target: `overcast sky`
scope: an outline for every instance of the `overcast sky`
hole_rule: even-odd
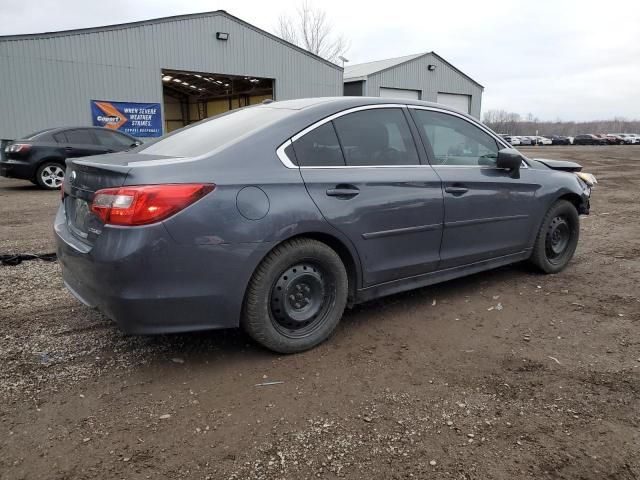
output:
[[[506,1],[396,0],[392,2],[332,0],[316,0],[315,4],[326,10],[336,30],[350,39],[351,45],[346,55],[351,64],[433,50],[485,86],[482,110],[499,108],[524,114],[531,113],[542,120],[590,120],[620,117],[640,119],[640,5],[637,1],[597,2],[568,0]],[[223,9],[265,30],[273,31],[279,15],[295,10],[300,2],[295,0],[250,1],[176,0],[0,0],[0,35],[30,33],[96,26],[181,14]]]

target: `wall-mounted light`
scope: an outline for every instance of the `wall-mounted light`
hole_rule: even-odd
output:
[[[229,33],[225,32],[216,32],[216,37],[218,40],[227,41],[229,38]]]
[[[436,65],[432,64],[429,64],[428,66],[428,70],[430,71],[434,71],[436,69]]]

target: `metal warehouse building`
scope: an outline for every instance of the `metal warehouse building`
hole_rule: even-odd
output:
[[[86,125],[110,125],[138,136],[157,136],[201,119],[235,108],[260,102],[267,98],[281,100],[294,98],[343,95],[343,72],[342,68],[255,27],[223,11],[177,16],[125,24],[60,32],[0,37],[0,139],[13,139],[48,127]]]
[[[480,118],[482,94],[484,87],[452,65],[434,52],[430,52],[353,65],[344,67],[344,94],[351,96],[372,96],[417,99],[445,104]]]

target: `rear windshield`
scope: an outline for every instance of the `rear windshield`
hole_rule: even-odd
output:
[[[47,129],[35,132],[26,136],[22,137],[22,140],[35,140],[51,131],[55,129],[49,128],[51,129]]]
[[[184,128],[138,150],[138,153],[168,156],[187,157],[196,157],[206,154],[247,134],[277,121],[291,114],[292,110],[261,107],[249,107],[230,112],[203,121],[188,127]]]

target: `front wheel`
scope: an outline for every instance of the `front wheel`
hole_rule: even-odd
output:
[[[53,162],[44,162],[37,170],[35,179],[38,186],[44,189],[51,190],[59,189],[64,181],[65,169],[61,164]]]
[[[254,340],[271,350],[281,353],[292,353],[304,351],[318,345],[329,337],[341,319],[347,301],[348,291],[348,279],[345,267],[337,253],[325,244],[314,239],[292,239],[271,251],[258,267],[250,281],[245,297],[241,325]]]
[[[538,233],[530,261],[534,265],[545,273],[557,273],[564,269],[573,256],[577,246],[579,237],[579,216],[575,206],[567,200],[558,200],[548,211],[543,220]]]

